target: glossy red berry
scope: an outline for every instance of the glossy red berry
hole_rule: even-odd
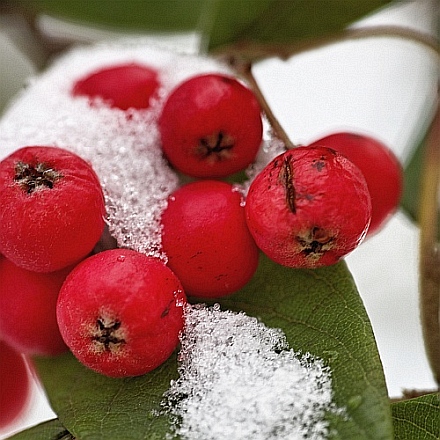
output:
[[[160,115],[159,126],[163,150],[170,163],[178,170],[193,177],[219,177],[226,176],[243,169],[254,160],[262,140],[262,128],[261,109],[252,91],[234,78],[219,74],[206,74],[193,77],[179,85],[169,96]]]
[[[4,257],[0,257],[0,334],[6,342],[17,350],[28,355],[54,355],[64,352],[67,348],[59,332],[56,317],[56,304],[59,291],[71,268],[49,273],[41,273],[28,271],[19,267]]]
[[[30,378],[24,357],[17,351],[8,345],[4,341],[0,341],[0,428],[4,428],[13,424],[26,408],[31,394],[31,387]]]
[[[154,369],[164,362],[174,352],[179,340],[179,334],[183,327],[183,307],[186,299],[180,282],[170,269],[161,261],[132,250],[122,249],[112,249],[93,255],[82,262],[70,273],[61,290],[57,306],[57,319],[62,336],[74,355],[86,366],[102,374],[112,377],[121,377],[142,375]]]
[[[243,196],[228,183],[210,180],[203,180],[184,185],[178,189],[169,197],[168,204],[162,215],[162,243],[163,249],[168,258],[168,265],[174,271],[181,281],[187,294],[199,297],[219,297],[230,294],[242,287],[250,280],[257,268],[259,251],[246,225],[244,210]]]
[[[73,96],[85,96],[93,99],[91,100],[101,99],[111,107],[118,108],[124,110],[131,108],[138,109],[144,109],[150,107],[152,100],[157,93],[160,84],[157,71],[150,67],[134,63],[128,63],[104,68],[94,72],[76,81],[72,90]]]
[[[362,171],[368,186],[371,198],[372,206],[372,214],[371,221],[368,233],[370,235],[379,230],[385,223],[389,216],[397,210],[401,197],[403,189],[403,172],[401,164],[395,155],[386,145],[372,137],[348,132],[339,132],[324,137],[312,143],[311,146],[322,145],[333,149],[344,155],[358,167]]]
[[[311,268],[333,264],[357,247],[365,236],[371,217],[371,202],[366,182],[360,170],[346,158],[333,150],[322,147],[297,147],[280,155],[270,162],[254,180],[250,186],[246,201],[246,215],[249,228],[261,250],[277,263],[290,267]]]
[[[28,270],[43,272],[54,271],[70,265],[84,258],[93,248],[98,241],[104,229],[105,208],[103,195],[99,180],[90,165],[80,157],[64,149],[53,147],[30,146],[19,149],[0,162],[0,252],[17,265]]]

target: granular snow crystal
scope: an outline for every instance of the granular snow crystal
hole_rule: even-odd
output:
[[[181,339],[181,349],[179,355],[179,378],[172,382],[164,397],[163,405],[173,421],[173,433],[168,438],[178,435],[184,440],[275,440],[326,439],[329,433],[329,426],[325,419],[326,413],[336,411],[333,404],[330,372],[323,362],[309,354],[300,355],[289,348],[284,333],[279,329],[269,328],[256,319],[241,312],[222,311],[218,305],[211,307],[197,305],[186,307],[186,324]]]

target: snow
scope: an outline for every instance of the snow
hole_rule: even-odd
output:
[[[275,440],[326,439],[329,433],[329,427],[325,419],[326,412],[343,412],[332,405],[331,373],[321,360],[308,353],[301,354],[290,349],[283,332],[279,329],[268,328],[260,321],[243,313],[221,310],[218,304],[210,307],[200,304],[186,307],[185,326],[181,341],[181,349],[179,353],[179,378],[173,382],[164,397],[164,407],[174,420],[174,432],[183,439],[212,440],[234,439],[239,440],[264,440],[269,438]]]

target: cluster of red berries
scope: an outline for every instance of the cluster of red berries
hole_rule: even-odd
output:
[[[94,254],[93,250],[103,233],[105,224],[105,204],[100,182],[89,163],[73,153],[61,148],[42,146],[29,146],[18,149],[0,163],[0,277],[1,283],[0,306],[0,337],[9,345],[25,355],[55,355],[70,349],[87,366],[111,376],[140,375],[155,368],[170,355],[177,345],[179,332],[183,325],[183,305],[185,298],[181,284],[174,274],[162,261],[131,250],[111,249]]]
[[[162,244],[167,262],[128,249],[111,249],[93,252],[105,228],[105,203],[100,183],[90,164],[74,154],[61,148],[33,146],[21,148],[0,162],[0,338],[16,350],[27,355],[54,355],[69,349],[87,367],[112,377],[135,376],[151,371],[167,359],[177,346],[184,319],[184,306],[188,296],[215,298],[230,294],[247,284],[257,269],[260,250],[278,263],[294,268],[312,268],[334,264],[357,246],[368,232],[376,231],[396,208],[400,198],[402,177],[399,162],[385,146],[369,137],[347,133],[338,133],[305,146],[286,151],[272,160],[252,182],[246,195],[238,186],[220,180],[246,168],[254,161],[262,143],[262,116],[260,107],[252,91],[234,77],[215,73],[195,76],[181,83],[167,96],[157,121],[163,152],[172,167],[193,179],[170,195],[162,217]],[[148,108],[158,94],[160,83],[155,70],[133,63],[100,70],[76,82],[71,95],[89,97],[92,107],[97,99],[120,110]]]

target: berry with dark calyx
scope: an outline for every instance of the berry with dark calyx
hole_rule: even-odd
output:
[[[73,96],[85,96],[94,100],[99,99],[103,101],[111,107],[126,110],[130,108],[139,109],[145,109],[150,107],[152,98],[156,95],[160,85],[158,75],[156,70],[147,66],[135,63],[124,64],[107,67],[94,72],[76,81],[72,90]]]
[[[167,206],[162,215],[162,243],[163,249],[168,258],[168,265],[174,271],[181,281],[187,294],[198,297],[220,297],[233,293],[245,285],[254,274],[258,265],[259,251],[247,227],[245,218],[243,196],[229,183],[212,180],[201,180],[184,185],[170,195]]]
[[[64,149],[54,147],[31,146],[18,149],[0,163],[0,252],[17,265],[31,271],[44,272],[51,272],[73,264],[88,255],[98,241],[104,229],[105,207],[103,194],[99,180],[89,163],[78,156]]]
[[[371,217],[371,201],[366,182],[360,170],[344,156],[328,148],[320,147],[296,147],[274,158],[251,183],[246,200],[246,217],[249,228],[258,246],[270,258],[281,265],[297,268],[313,268],[330,265],[335,263],[358,246],[366,234]]]
[[[179,335],[183,327],[183,309],[186,299],[181,283],[171,270],[160,260],[132,250],[122,249],[112,249],[94,255],[81,262],[68,276],[60,292],[57,307],[57,318],[61,334],[72,352],[84,365],[97,372],[110,377],[123,377],[143,375],[161,365],[172,353],[178,345]]]
[[[368,235],[370,235],[380,230],[390,216],[397,210],[403,190],[403,172],[402,167],[398,159],[392,151],[383,143],[369,136],[348,132],[340,132],[331,134],[313,142],[310,146],[315,146],[319,145],[331,148],[339,152],[345,156],[356,165],[362,171],[368,186],[371,198],[372,206],[372,215]]]
[[[65,279],[71,268],[67,268],[49,273],[40,273],[26,270],[17,266],[6,258],[0,256],[0,335],[10,346],[27,355],[56,355],[68,350],[58,330],[56,315],[56,305],[59,291]]]
[[[223,177],[241,170],[254,161],[262,140],[262,127],[261,108],[252,91],[233,77],[220,74],[206,74],[193,77],[182,83],[172,91],[164,105],[159,120],[159,127],[164,155],[177,170],[194,177]]]
[[[28,372],[25,359],[20,353],[8,345],[4,341],[0,341],[0,428],[4,428],[12,425],[23,412],[26,408],[31,395],[31,387],[30,376]]]

